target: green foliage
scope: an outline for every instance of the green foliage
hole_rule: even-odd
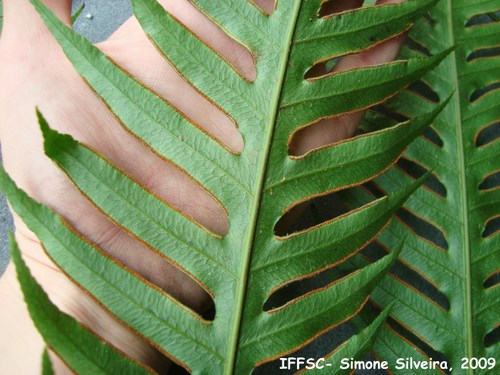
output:
[[[486,347],[481,341],[499,317],[487,304],[498,303],[498,289],[484,290],[482,282],[498,266],[498,236],[480,237],[485,220],[494,216],[498,190],[480,192],[477,185],[491,171],[498,143],[481,148],[474,146],[474,134],[498,113],[498,91],[469,103],[469,98],[478,83],[489,84],[498,65],[498,58],[466,62],[466,54],[478,45],[490,45],[498,24],[466,30],[464,18],[494,2],[474,6],[464,1],[455,2],[468,12],[453,11],[450,0],[441,0],[432,11],[433,21],[417,22],[413,35],[428,42],[432,57],[405,50],[405,61],[342,72],[308,82],[303,76],[314,63],[362,50],[393,35],[400,34],[436,4],[436,0],[409,0],[397,6],[369,7],[327,18],[317,18],[321,0],[280,1],[276,11],[268,17],[246,0],[221,1],[195,0],[197,7],[256,55],[257,79],[251,83],[152,0],[133,1],[135,15],[160,52],[195,87],[223,109],[237,123],[246,145],[239,155],[208,136],[157,95],[140,84],[89,43],[60,22],[39,0],[32,1],[73,65],[128,130],[160,156],[179,166],[214,195],[229,212],[229,234],[217,237],[164,203],[86,146],[52,130],[39,113],[47,156],[63,169],[81,193],[114,222],[201,282],[214,298],[216,316],[210,322],[108,257],[100,248],[85,240],[58,216],[20,191],[5,173],[0,171],[0,184],[12,206],[41,241],[50,257],[78,284],[120,320],[182,366],[196,373],[250,373],[255,366],[296,351],[319,335],[359,314],[374,289],[373,301],[388,308],[369,322],[338,351],[325,356],[336,363],[341,356],[363,357],[380,330],[375,349],[380,358],[390,360],[398,356],[424,357],[410,341],[404,340],[382,325],[392,301],[396,300],[390,323],[397,320],[454,362],[461,356],[499,355],[494,346]],[[344,278],[269,311],[262,309],[270,294],[278,288],[345,261],[378,235],[395,214],[401,221],[401,207],[416,189],[405,206],[444,230],[445,246],[440,238],[425,241],[395,219],[378,239],[392,251],[370,264],[364,264]],[[363,124],[375,132],[292,159],[287,153],[288,140],[295,130],[316,120],[374,106],[400,92],[390,103],[410,118],[388,126],[388,121],[372,115]],[[375,180],[387,193],[377,199],[353,192],[348,199],[362,201],[357,210],[308,229],[278,238],[273,231],[276,223],[291,206],[310,198]],[[394,264],[404,241],[402,258],[449,298],[451,307],[447,312],[396,278],[383,278]],[[440,198],[394,167],[386,171],[416,138],[405,155],[422,163],[443,179],[447,198]],[[426,102],[404,88],[425,76],[437,91],[441,104]],[[443,147],[434,146],[418,136],[433,123],[442,138]],[[58,335],[55,328],[42,332],[47,342]],[[48,343],[73,368],[67,353]],[[28,304],[36,297],[26,294]],[[454,92],[448,107],[445,99]],[[449,56],[449,46],[458,46]],[[25,289],[31,279],[22,279]]]

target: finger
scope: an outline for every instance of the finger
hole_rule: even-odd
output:
[[[141,30],[136,18],[129,21],[107,41],[98,45],[101,50],[118,64],[146,86],[153,90],[222,143],[226,145],[232,150],[240,153],[243,149],[243,141],[232,120],[223,112],[198,92],[165,61]]]
[[[302,155],[313,149],[337,142],[352,136],[367,111],[363,110],[351,114],[331,119],[322,120],[316,124],[305,128],[296,133],[290,144],[290,154],[297,156]],[[351,55],[344,57],[337,63],[332,72],[338,72],[368,66],[386,63],[394,60],[399,53],[404,41],[405,36],[403,33],[357,54]],[[405,0],[379,0],[376,5],[393,4],[402,2]]]
[[[118,64],[147,86],[155,91],[197,124],[217,139],[236,152],[241,152],[244,147],[243,140],[231,118],[207,98],[201,94],[164,59],[148,39],[135,18],[131,18],[106,41],[97,45]],[[248,50],[225,34],[222,30],[200,12],[188,0],[161,0],[160,2],[168,11],[172,15],[207,44],[215,50],[244,75],[251,79],[255,78],[255,70],[253,58]]]

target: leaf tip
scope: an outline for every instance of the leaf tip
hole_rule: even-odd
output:
[[[57,156],[59,151],[75,146],[77,142],[69,135],[65,134],[62,134],[51,128],[41,112],[37,107],[36,111],[40,128],[41,130],[44,142],[44,149],[45,153],[49,158],[53,159]]]
[[[396,303],[396,301],[391,301],[384,309],[376,318],[373,323],[374,327],[375,325],[375,329],[377,332],[385,321],[386,321],[390,314]]]
[[[389,264],[388,270],[394,265],[399,256],[401,252],[405,241],[403,240],[399,245],[397,248],[392,251],[391,251],[389,255],[387,255],[388,259],[388,266]]]
[[[449,55],[456,50],[457,46],[455,45],[452,46],[437,54],[436,56],[442,57],[442,59],[446,58]]]

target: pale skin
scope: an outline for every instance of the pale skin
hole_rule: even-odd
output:
[[[151,252],[100,214],[74,187],[65,176],[43,153],[43,144],[35,112],[35,106],[43,113],[52,128],[72,136],[95,149],[172,205],[215,232],[223,234],[228,230],[227,217],[218,204],[179,170],[159,158],[124,130],[100,100],[81,79],[27,0],[4,0],[4,26],[0,42],[0,136],[5,169],[23,190],[64,217],[81,233],[124,264],[197,311],[204,311],[208,302],[207,295],[191,278]],[[136,20],[131,18],[107,40],[97,46],[117,63],[178,108],[232,149],[240,151],[244,148],[242,138],[227,117],[194,91],[160,56],[141,30]],[[168,367],[168,361],[149,345],[135,336],[70,282],[46,256],[36,236],[14,215],[17,239],[24,258],[34,275],[58,306],[133,358],[159,371]],[[6,373],[27,374],[38,373],[43,343],[29,319],[11,264],[0,281],[0,298],[2,305],[0,319],[0,368]],[[245,48],[234,42],[193,7],[188,0],[160,0],[161,4],[239,69],[247,77],[254,78],[256,74],[251,56]],[[350,137],[364,113],[359,112],[341,118],[327,120],[300,133],[291,146],[291,153],[298,156],[312,149]],[[396,57],[402,43],[402,37],[396,37],[364,52],[341,59],[335,69],[340,70],[388,62]],[[65,23],[70,23],[71,0],[43,0]],[[337,11],[361,6],[362,0],[341,0],[332,5],[330,11]],[[62,374],[70,371],[52,354],[57,373]],[[272,0],[254,0],[264,8],[272,10]],[[385,0],[378,3],[396,3],[402,0]]]

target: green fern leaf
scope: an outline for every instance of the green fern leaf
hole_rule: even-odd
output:
[[[343,72],[308,81],[303,76],[316,62],[357,52],[404,31],[436,1],[412,0],[399,5],[370,7],[325,18],[317,17],[322,0],[280,1],[273,15],[266,15],[247,0],[218,1],[196,0],[193,4],[256,56],[257,79],[249,81],[154,1],[133,1],[135,15],[158,50],[188,82],[235,120],[246,146],[239,154],[208,135],[166,101],[128,75],[89,42],[66,27],[38,0],[31,0],[75,68],[126,128],[159,156],[178,166],[221,202],[228,213],[230,228],[226,236],[216,235],[166,204],[88,147],[52,130],[39,113],[46,154],[62,168],[82,194],[113,222],[197,280],[214,299],[216,315],[213,321],[207,320],[105,254],[45,206],[38,204],[16,187],[4,171],[0,172],[0,184],[14,209],[44,245],[49,256],[78,285],[127,326],[192,373],[249,373],[257,366],[294,352],[322,333],[357,315],[399,254],[398,250],[340,280],[265,312],[263,307],[272,291],[346,260],[377,235],[420,183],[419,179],[346,215],[302,231],[283,236],[275,235],[275,225],[287,210],[302,201],[372,180],[392,165],[411,142],[432,123],[444,105],[396,125],[371,134],[317,150],[297,159],[287,155],[288,139],[299,128],[326,117],[333,117],[381,103],[437,67],[448,53],[447,45],[433,57],[417,58]],[[340,353],[359,357],[365,352],[386,315],[387,310],[367,328],[347,342]]]

